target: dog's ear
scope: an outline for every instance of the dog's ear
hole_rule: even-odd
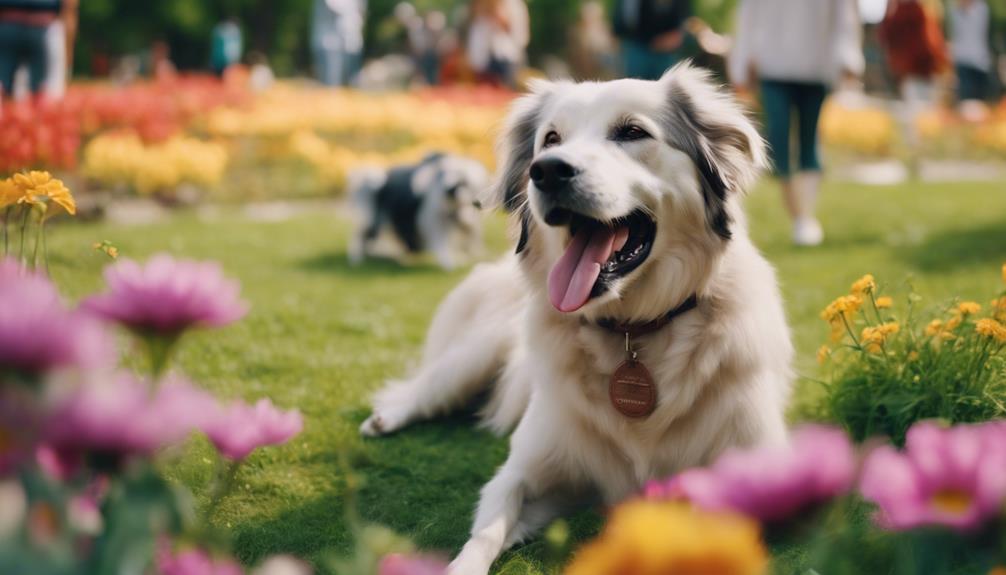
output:
[[[730,217],[726,209],[727,194],[744,192],[753,184],[766,164],[765,145],[755,126],[735,98],[714,82],[709,72],[684,62],[664,74],[660,81],[668,95],[666,118],[669,143],[689,155],[698,169],[709,224],[715,233],[725,239],[731,238]]]
[[[512,104],[496,146],[497,168],[495,179],[482,203],[486,207],[501,207],[508,212],[516,211],[524,203],[529,179],[528,171],[534,156],[534,138],[539,122],[542,107],[551,93],[554,85],[549,82],[540,80],[531,82],[529,93],[519,98]]]

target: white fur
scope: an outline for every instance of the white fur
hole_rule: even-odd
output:
[[[413,190],[424,198],[416,217],[416,226],[422,247],[432,253],[439,266],[446,270],[454,269],[460,263],[482,256],[481,216],[477,207],[477,191],[485,186],[488,176],[483,166],[474,160],[457,156],[446,156],[435,163],[417,170],[411,181]],[[387,172],[381,168],[365,167],[350,172],[347,183],[350,197],[356,213],[357,225],[351,238],[348,251],[350,262],[356,266],[367,257],[377,254],[372,240],[367,235],[368,228],[375,225],[383,229],[388,227],[385,223],[388,215],[380,213],[375,201],[377,193],[387,180]],[[446,191],[455,188],[455,197],[449,197]]]
[[[583,168],[583,191],[595,195],[596,219],[615,218],[640,207],[652,214],[659,230],[649,259],[610,290],[573,314],[562,314],[549,305],[546,278],[570,237],[567,229],[546,227],[538,210],[538,193],[532,184],[524,190],[533,218],[526,252],[477,269],[446,299],[435,316],[421,369],[411,379],[391,384],[376,396],[373,415],[362,425],[363,434],[374,435],[395,431],[411,421],[444,413],[467,400],[495,378],[494,395],[485,413],[486,424],[501,432],[520,419],[510,441],[510,456],[482,491],[471,537],[449,569],[452,575],[486,575],[499,552],[528,536],[569,505],[595,499],[614,504],[634,494],[647,481],[707,462],[729,447],[785,442],[784,409],[790,387],[792,348],[774,272],[750,241],[736,190],[726,199],[733,239],[725,240],[709,229],[696,164],[684,151],[670,146],[662,117],[671,85],[699,97],[694,103],[711,140],[701,140],[718,161],[723,178],[746,186],[762,160],[762,142],[736,106],[710,88],[704,75],[686,67],[675,69],[657,83],[628,80],[597,84],[543,84],[516,106],[511,128],[519,123],[518,115],[535,112],[534,155],[559,154]],[[700,305],[657,332],[636,338],[633,344],[657,383],[657,409],[645,419],[628,419],[613,408],[608,395],[609,376],[624,359],[623,336],[600,329],[594,322],[603,317],[637,321],[653,319],[675,307],[695,292]],[[615,144],[605,137],[613,121],[630,116],[655,137],[651,140]],[[543,135],[552,128],[561,132],[563,144],[541,151]],[[505,163],[520,155],[514,150],[503,150]]]

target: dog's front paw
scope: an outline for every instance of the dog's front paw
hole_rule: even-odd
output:
[[[383,418],[379,414],[375,412],[364,421],[360,428],[361,435],[368,437],[379,437],[389,432],[384,429],[386,424]]]
[[[360,428],[360,433],[366,437],[377,437],[389,434],[399,430],[406,425],[408,421],[407,414],[400,410],[375,408],[372,414],[363,423]]]
[[[463,552],[448,566],[447,575],[488,575],[490,566],[486,564],[485,558],[472,553]]]

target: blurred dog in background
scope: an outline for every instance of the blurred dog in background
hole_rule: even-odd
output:
[[[478,161],[457,155],[432,153],[414,165],[395,166],[389,169],[365,168],[354,171],[349,176],[349,194],[359,215],[358,226],[350,243],[349,256],[352,263],[357,264],[373,254],[375,243],[383,231],[389,230],[408,254],[416,254],[426,251],[432,252],[440,268],[451,270],[463,261],[477,256],[482,250],[480,207],[477,198],[489,183],[488,173]]]

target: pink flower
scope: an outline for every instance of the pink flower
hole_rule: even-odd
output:
[[[68,311],[62,304],[54,285],[44,276],[24,270],[10,260],[0,261],[0,366],[0,378],[5,378],[7,372],[14,372],[23,376],[36,377],[53,370],[75,367],[92,367],[110,363],[115,355],[110,339],[97,322],[85,315]]]
[[[242,575],[243,571],[239,565],[232,559],[219,557],[215,558],[200,549],[188,549],[173,554],[168,546],[163,546],[158,553],[157,562],[157,568],[160,575]]]
[[[37,447],[35,453],[35,459],[38,466],[48,477],[56,481],[63,482],[67,482],[75,475],[82,465],[81,457],[79,453],[61,452],[55,449],[50,445],[43,444]]]
[[[61,453],[80,451],[125,455],[151,453],[161,447],[181,441],[189,432],[200,428],[217,415],[219,406],[211,395],[177,378],[164,381],[156,391],[151,391],[145,383],[121,372],[101,381],[85,381],[59,399],[46,421],[46,440]]]
[[[166,253],[153,256],[144,267],[130,260],[122,260],[108,267],[104,273],[110,291],[86,299],[82,304],[84,308],[108,320],[117,322],[139,333],[174,336],[191,327],[219,327],[240,319],[247,311],[247,305],[239,299],[240,286],[237,282],[226,278],[219,265],[213,262],[200,262],[188,260],[176,260]]]
[[[389,554],[382,559],[379,565],[378,575],[445,575],[447,568],[447,564],[435,557],[420,555]]]
[[[255,449],[259,447],[284,443],[302,431],[303,425],[302,415],[296,410],[285,412],[278,410],[269,399],[261,399],[253,406],[236,401],[218,417],[204,426],[203,430],[222,455],[233,460],[242,460]]]
[[[705,510],[738,512],[768,522],[786,519],[808,506],[825,501],[847,492],[854,485],[855,459],[852,447],[844,431],[820,426],[806,426],[795,433],[791,446],[727,452],[710,467],[688,470],[663,483],[655,482],[648,485],[644,493],[646,497],[685,499]]]
[[[1006,449],[1003,442],[1006,437],[1002,426],[996,425],[941,427],[931,422],[922,422],[914,425],[908,432],[904,451],[900,452],[889,446],[879,447],[872,452],[865,463],[860,489],[864,497],[878,505],[878,524],[893,530],[903,530],[925,525],[943,525],[959,530],[973,530],[999,514],[1006,495]]]

